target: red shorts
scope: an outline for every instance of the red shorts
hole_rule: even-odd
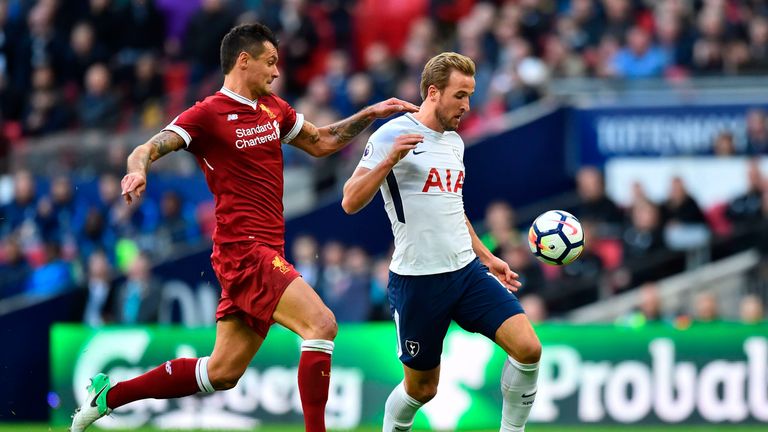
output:
[[[239,242],[241,243],[214,244],[211,262],[221,286],[222,291],[217,310],[216,320],[228,315],[237,315],[264,339],[274,321],[272,316],[283,293],[289,284],[300,275],[284,257],[283,252],[256,242]]]

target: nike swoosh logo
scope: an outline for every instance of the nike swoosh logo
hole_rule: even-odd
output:
[[[578,233],[578,229],[572,224],[564,221],[558,221],[558,223],[568,227],[571,228],[572,232],[571,235],[575,235]]]
[[[90,403],[90,406],[95,407],[97,407],[97,403],[96,402],[98,398],[104,391],[107,387],[107,385],[104,385],[100,391],[96,394]]]
[[[523,398],[527,398],[532,397],[538,392],[536,391],[535,391],[530,394],[522,394],[521,397]]]
[[[413,150],[413,154],[416,155],[421,154],[426,152],[427,151],[422,151],[418,152],[415,150]]]

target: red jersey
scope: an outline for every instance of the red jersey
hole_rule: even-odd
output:
[[[178,133],[186,143],[186,150],[193,154],[205,175],[208,186],[215,199],[215,213],[217,224],[213,237],[214,242],[220,244],[244,241],[255,241],[283,250],[285,226],[283,212],[283,157],[281,144],[289,142],[297,136],[303,124],[303,115],[298,113],[286,102],[275,95],[265,96],[252,101],[223,87],[216,93],[183,112],[164,129]]]

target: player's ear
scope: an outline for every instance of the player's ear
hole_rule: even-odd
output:
[[[430,85],[428,88],[428,97],[432,102],[436,102],[438,97],[438,92],[439,92],[438,88],[434,85]]]
[[[245,51],[241,51],[238,56],[237,61],[237,66],[243,69],[247,68],[248,62],[250,59],[250,55]]]

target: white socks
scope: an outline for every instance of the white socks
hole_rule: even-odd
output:
[[[527,364],[521,364],[509,356],[503,367],[501,381],[501,389],[503,398],[502,418],[500,432],[523,432],[528,417],[534,401],[537,388],[537,383],[539,363]]]
[[[403,381],[390,393],[385,405],[385,411],[383,425],[383,432],[407,431],[411,430],[416,412],[424,404],[414,399],[405,392]]]

